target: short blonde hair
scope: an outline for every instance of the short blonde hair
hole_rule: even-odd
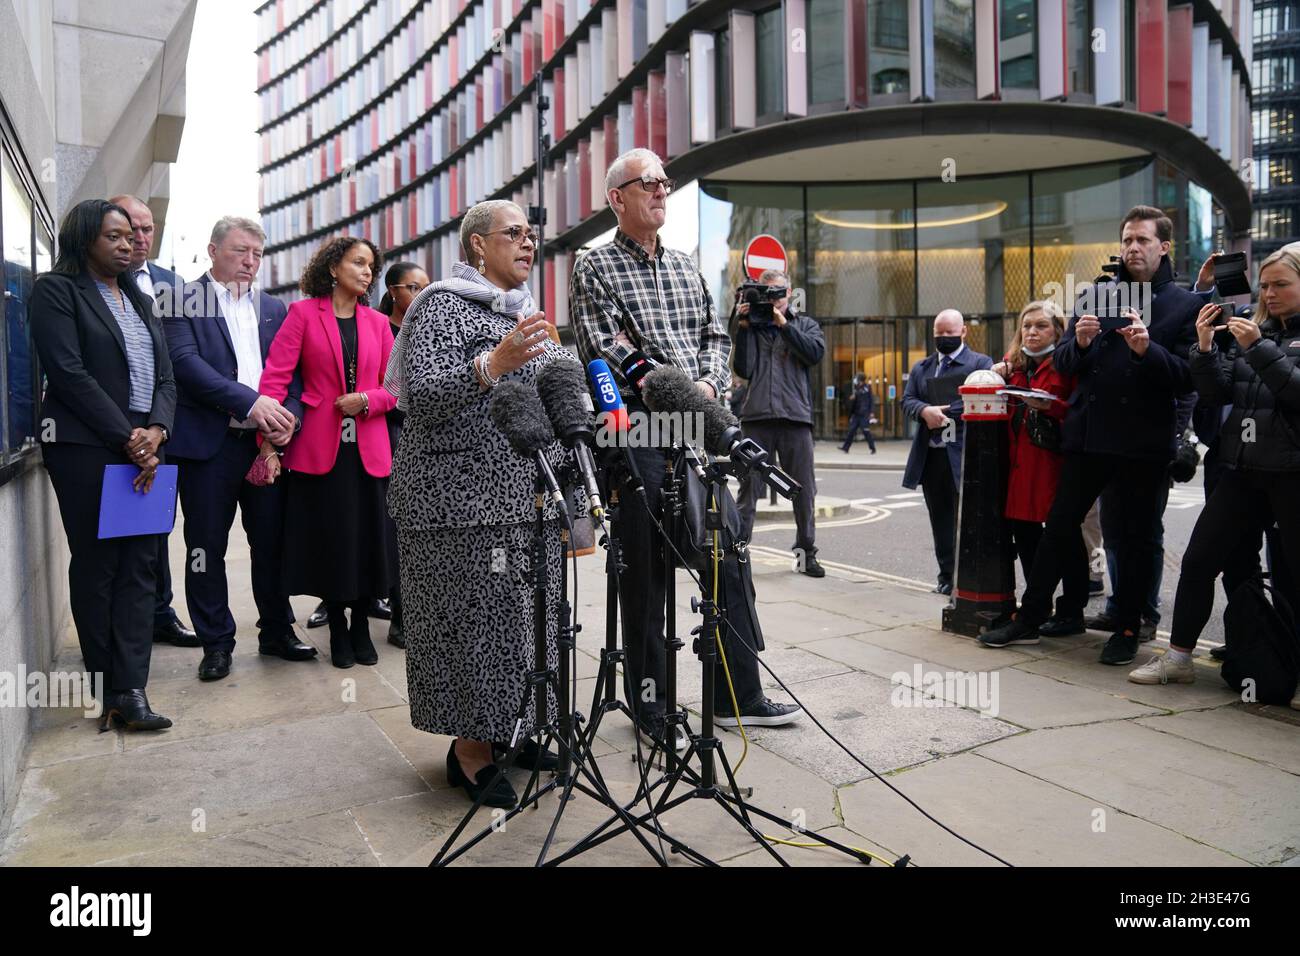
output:
[[[1260,264],[1259,272],[1261,276],[1265,267],[1279,264],[1288,267],[1300,279],[1300,240],[1286,244],[1265,258]],[[1266,307],[1261,300],[1254,310],[1255,320],[1260,324],[1273,317],[1269,315]]]

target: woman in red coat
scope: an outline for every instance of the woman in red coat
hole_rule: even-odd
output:
[[[379,251],[367,240],[341,236],[326,243],[309,262],[299,285],[307,298],[292,305],[270,348],[259,391],[283,402],[295,372],[302,376],[303,424],[282,452],[286,471],[285,582],[290,594],[311,594],[327,603],[332,663],[337,667],[377,663],[378,656],[370,638],[367,611],[372,601],[387,595],[398,578],[389,547],[386,499],[392,456],[385,417],[397,401],[381,384],[394,340],[386,317],[365,305],[375,280]],[[262,445],[273,473],[277,471],[274,447],[269,442]],[[343,611],[351,611],[350,627]]]
[[[1019,325],[1006,358],[993,368],[1005,377],[1009,385],[1049,393],[1057,399],[1024,397],[1010,399],[1009,477],[1005,516],[1026,581],[1028,577],[1057,488],[1061,472],[1060,429],[1076,379],[1061,373],[1054,367],[1052,354],[1065,331],[1064,315],[1052,300],[1032,301],[1020,312]],[[1056,614],[1038,629],[1043,636],[1066,636],[1085,633],[1083,613],[1088,597],[1088,574],[1087,553],[1080,530],[1077,560],[1067,561],[1062,596],[1057,600]]]

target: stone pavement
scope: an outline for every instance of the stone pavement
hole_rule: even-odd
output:
[[[769,665],[840,740],[885,777],[877,780],[807,720],[791,728],[754,729],[738,778],[759,806],[892,860],[906,852],[919,865],[990,864],[994,862],[930,822],[889,788],[896,787],[947,826],[1016,865],[1269,865],[1300,860],[1300,713],[1240,703],[1201,659],[1195,686],[1141,687],[1126,682],[1126,670],[1095,663],[1102,634],[998,652],[937,629],[943,598],[874,575],[836,567],[823,581],[792,574],[786,560],[757,555],[755,571]],[[200,652],[160,645],[155,651],[149,698],[176,726],[160,734],[101,733],[75,709],[41,713],[12,817],[0,832],[0,863],[8,865],[424,865],[468,806],[461,791],[447,787],[444,759],[449,742],[409,726],[403,653],[383,642],[384,626],[374,623],[380,665],[334,670],[324,630],[298,632],[322,650],[316,662],[294,663],[256,656],[246,547],[236,532],[229,566],[241,641],[230,678],[207,685],[194,678]],[[695,801],[663,818],[667,831],[718,860],[743,865],[773,862],[711,804]],[[603,629],[604,582],[599,555],[580,560],[579,709],[589,711]],[[469,853],[466,863],[519,865],[531,862],[557,803],[549,797],[540,811],[526,811]],[[625,719],[606,718],[597,751],[600,768],[618,792],[631,792],[634,742]],[[581,864],[647,864],[650,857],[626,834],[580,858]],[[566,812],[557,845],[565,846],[605,816],[582,796]],[[682,696],[692,707],[699,698],[699,665],[687,647],[679,656]],[[781,849],[796,865],[856,865],[828,849]],[[684,575],[678,593],[680,633],[695,625]],[[721,733],[732,763],[742,758],[742,738]],[[81,666],[71,634],[59,666]],[[180,531],[173,535],[173,568],[183,567]],[[300,621],[311,611],[312,599],[294,599]]]

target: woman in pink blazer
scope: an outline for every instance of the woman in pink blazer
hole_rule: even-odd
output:
[[[273,474],[279,472],[280,457],[286,470],[285,581],[290,594],[313,594],[327,603],[332,663],[337,667],[377,663],[378,656],[369,634],[367,611],[373,600],[387,595],[398,577],[392,562],[385,500],[392,459],[385,416],[396,400],[381,384],[394,340],[386,317],[365,305],[377,275],[378,250],[365,239],[342,237],[328,241],[310,261],[299,284],[306,298],[293,304],[271,345],[260,383],[260,392],[283,402],[295,372],[301,374],[304,415],[300,428],[283,449],[265,441],[262,451]],[[344,609],[351,611],[350,626]]]

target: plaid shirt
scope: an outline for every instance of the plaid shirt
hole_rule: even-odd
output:
[[[570,292],[570,313],[583,363],[603,357],[623,385],[622,364],[638,348],[656,362],[674,365],[698,381],[708,382],[720,397],[731,382],[728,360],[732,345],[724,326],[716,315],[710,293],[691,256],[665,248],[658,239],[654,256],[619,229],[611,242],[587,252],[576,261]],[[614,341],[619,332],[624,332],[634,345]]]

